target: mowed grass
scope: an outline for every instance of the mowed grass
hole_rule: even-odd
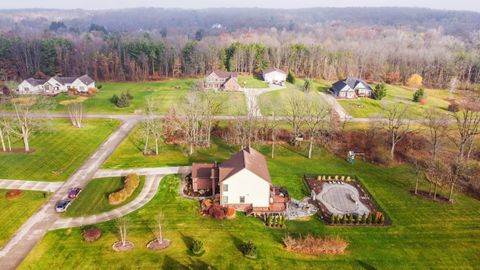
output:
[[[250,88],[268,88],[269,86],[262,78],[251,75],[240,75],[239,77],[238,75],[238,80],[239,84],[243,87]]]
[[[7,200],[5,196],[8,190],[0,190],[0,248],[2,248],[21,226],[48,198],[49,194],[43,192],[31,191],[24,191],[20,198],[13,200]]]
[[[292,94],[300,93],[304,93],[303,88],[304,80],[298,79],[295,84],[286,83],[286,89],[282,89],[265,93],[260,96],[258,101],[262,115],[272,115],[273,113],[277,116],[281,116],[285,115],[285,110],[287,109],[288,99]],[[326,84],[322,81],[312,81],[311,93],[323,92]],[[316,101],[320,102],[319,103],[327,105],[326,101],[325,101],[321,95],[313,95]]]
[[[64,214],[64,216],[69,217],[87,216],[109,211],[127,204],[137,197],[143,187],[145,178],[141,175],[141,180],[139,185],[132,195],[127,200],[120,204],[116,205],[111,205],[108,201],[108,196],[109,194],[119,190],[124,186],[124,177],[114,177],[95,179],[89,182],[87,186],[82,191],[78,197],[74,200],[72,204]]]
[[[139,124],[128,136],[102,166],[102,168],[112,169],[127,168],[163,167],[166,166],[189,166],[193,162],[212,162],[216,160],[220,161],[226,159],[240,149],[235,146],[231,146],[224,143],[220,140],[216,140],[210,149],[202,148],[198,148],[192,156],[188,155],[189,150],[187,146],[161,143],[159,149],[159,156],[149,155],[144,155],[143,151],[145,139],[143,133],[142,128]],[[154,144],[149,144],[153,151]]]
[[[107,222],[99,225],[105,233],[96,243],[87,243],[81,240],[81,229],[72,229],[71,234],[64,230],[52,231],[38,244],[21,265],[20,269],[84,268],[109,269],[148,269],[152,268],[169,269],[206,269],[210,266],[219,269],[416,269],[450,269],[454,268],[477,269],[480,256],[480,226],[480,203],[476,200],[460,194],[455,195],[455,204],[439,203],[413,196],[409,191],[414,187],[415,179],[413,170],[407,166],[384,168],[360,161],[353,165],[322,150],[316,150],[313,159],[306,159],[304,148],[278,147],[276,159],[267,158],[271,147],[265,145],[256,147],[266,155],[273,183],[287,187],[296,199],[308,195],[300,177],[305,173],[356,174],[393,221],[393,225],[386,227],[328,227],[316,218],[302,221],[287,221],[287,229],[271,229],[264,226],[261,220],[240,214],[233,220],[218,221],[199,216],[199,202],[178,197],[179,177],[170,175],[162,180],[159,193],[149,204],[128,216],[130,224],[129,239],[135,243],[135,249],[126,253],[118,253],[111,250],[111,245],[118,240],[114,222]],[[347,254],[340,256],[305,256],[287,252],[280,241],[286,233],[296,235],[340,236],[350,243]],[[154,238],[152,231],[155,225],[155,215],[161,212],[166,216],[164,236],[173,241],[171,247],[162,251],[150,251],[145,248],[146,243]],[[259,258],[255,261],[244,258],[238,248],[240,241],[251,240],[258,246]],[[193,238],[203,240],[207,252],[201,257],[189,257],[187,249]],[[205,158],[221,160],[230,153],[229,147],[217,147],[213,155]]]
[[[125,114],[142,113],[146,105],[146,99],[152,99],[157,105],[157,109],[158,113],[163,114],[167,113],[171,108],[179,105],[190,91],[195,82],[193,79],[174,79],[170,80],[153,82],[98,82],[97,86],[102,85],[102,88],[98,90],[96,96],[87,98],[84,103],[86,113],[117,114]],[[236,112],[231,108],[238,105],[242,113],[246,111],[245,99],[243,93],[236,92],[230,93],[218,92],[225,104],[224,109],[220,114],[228,114]],[[133,97],[130,104],[127,108],[120,108],[111,102],[112,96],[116,94],[118,96],[128,91]],[[67,109],[63,102],[78,98],[70,96],[66,94],[61,94],[54,98],[58,104],[56,110],[60,112],[66,112]]]
[[[383,112],[382,103],[388,104],[395,103],[401,103],[410,107],[409,109],[408,118],[417,119],[425,118],[425,110],[429,108],[436,108],[442,111],[447,111],[449,103],[447,100],[448,98],[448,90],[432,89],[425,89],[425,97],[428,103],[424,105],[412,101],[413,95],[416,89],[409,89],[404,87],[391,85],[387,85],[387,96],[380,101],[368,98],[363,98],[356,100],[338,100],[339,102],[350,115],[354,117],[364,118],[378,116]],[[374,83],[370,86],[374,87]]]
[[[77,169],[81,166],[86,159],[96,150],[119,125],[118,120],[110,120],[88,119],[84,121],[84,128],[79,129],[72,126],[68,119],[52,119],[47,130],[33,134],[31,138],[30,147],[35,151],[29,154],[21,153],[0,153],[0,179],[36,180],[39,181],[64,181]],[[23,148],[21,140],[16,140],[14,144],[14,148]]]

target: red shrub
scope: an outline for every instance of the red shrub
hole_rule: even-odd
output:
[[[82,235],[85,241],[89,242],[93,242],[97,240],[101,237],[102,233],[102,232],[99,228],[95,227],[91,227],[83,231]]]
[[[13,200],[17,199],[21,197],[23,193],[21,190],[15,189],[13,190],[9,190],[6,194],[5,196],[7,200]]]
[[[223,208],[219,205],[214,205],[207,211],[209,211],[209,215],[216,219],[224,219],[225,217],[225,212]]]

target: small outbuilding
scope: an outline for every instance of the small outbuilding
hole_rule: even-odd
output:
[[[270,68],[263,71],[263,77],[264,81],[270,84],[283,85],[285,84],[287,77],[287,72],[277,68]]]

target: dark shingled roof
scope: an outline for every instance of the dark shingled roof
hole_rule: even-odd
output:
[[[228,78],[232,77],[236,78],[238,75],[238,73],[236,72],[231,72],[220,70],[214,70],[208,73],[209,75],[213,73],[217,75],[218,77],[223,78]]]
[[[94,82],[95,82],[92,78],[87,75],[84,75],[78,78],[78,79],[84,83],[84,84],[88,85]]]
[[[359,83],[363,83],[367,88],[371,90],[371,87],[363,80],[357,78],[349,77],[347,79],[338,81],[332,85],[332,89],[336,91],[334,92],[338,92],[341,90],[346,86],[349,86],[350,89],[347,90],[353,90]]]
[[[45,84],[47,81],[48,80],[40,79],[29,78],[25,80],[33,86],[36,86]]]
[[[60,83],[63,84],[69,84],[73,83],[76,79],[75,77],[65,77],[55,76],[52,78],[56,80]]]
[[[271,180],[265,157],[262,154],[250,147],[247,147],[236,154],[226,161],[220,165],[219,180],[221,182],[243,169],[247,169],[261,178],[270,183],[271,183]]]

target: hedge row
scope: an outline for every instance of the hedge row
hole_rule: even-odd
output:
[[[119,204],[123,202],[129,198],[133,193],[140,183],[140,179],[138,175],[136,174],[129,174],[125,179],[123,188],[120,190],[109,194],[108,199],[110,204],[115,205]]]

